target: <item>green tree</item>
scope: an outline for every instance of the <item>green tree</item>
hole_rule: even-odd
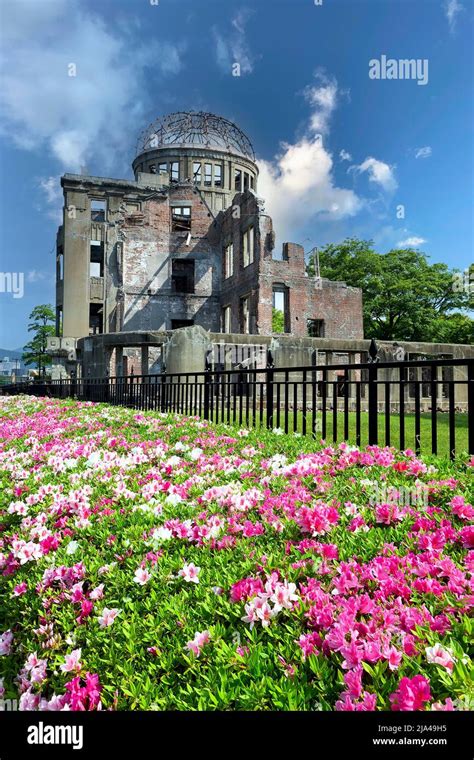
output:
[[[349,286],[360,287],[363,293],[364,327],[366,337],[390,340],[442,341],[443,335],[450,336],[449,342],[464,342],[472,326],[472,321],[467,314],[452,314],[472,307],[472,296],[467,288],[455,287],[456,272],[443,263],[430,264],[424,253],[410,249],[394,249],[385,254],[379,254],[374,250],[372,242],[349,238],[339,244],[330,244],[323,247],[319,253],[321,276],[334,280],[344,280]],[[310,261],[307,268],[309,275],[314,274],[314,261]]]
[[[25,345],[25,350],[21,357],[26,365],[36,365],[40,375],[44,375],[46,367],[51,363],[51,357],[46,353],[47,341],[47,337],[55,335],[55,314],[51,305],[46,304],[37,306],[33,309],[29,316],[30,322],[28,326],[28,331],[33,334],[32,340]]]
[[[279,309],[273,308],[272,311],[272,333],[284,333],[285,331],[284,317],[284,313]]]

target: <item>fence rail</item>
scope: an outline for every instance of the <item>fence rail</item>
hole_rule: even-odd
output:
[[[447,359],[355,364],[317,365],[274,368],[270,352],[265,369],[248,368],[227,370],[206,369],[202,372],[61,380],[15,384],[1,387],[2,394],[28,394],[61,398],[74,398],[130,407],[140,410],[154,410],[200,416],[208,420],[249,427],[281,428],[285,433],[292,432],[332,441],[350,440],[359,446],[365,441],[370,445],[396,445],[401,449],[409,447],[420,453],[421,445],[437,455],[441,437],[446,439],[449,455],[453,458],[459,449],[474,455],[474,359]]]

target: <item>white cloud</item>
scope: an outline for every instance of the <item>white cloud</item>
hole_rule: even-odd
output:
[[[382,161],[376,159],[372,157],[367,157],[363,163],[349,168],[359,173],[367,172],[369,176],[369,181],[378,184],[387,192],[392,192],[399,186],[394,175],[394,167]]]
[[[420,158],[424,159],[430,157],[432,153],[432,148],[429,146],[425,146],[420,148],[416,149],[415,153],[415,157],[416,159]]]
[[[41,178],[38,183],[38,187],[44,194],[47,206],[46,215],[58,225],[62,223],[62,217],[63,195],[59,176],[51,176],[47,178]],[[39,210],[44,210],[41,206]]]
[[[341,149],[339,156],[342,162],[343,161],[352,161],[352,156],[349,152],[344,149]]]
[[[322,70],[318,70],[315,75],[319,85],[315,85],[306,87],[303,93],[312,108],[309,127],[312,132],[323,135],[328,132],[330,119],[337,105],[338,99],[344,93],[339,91],[336,78],[328,78]]]
[[[412,236],[398,242],[398,245],[403,248],[414,248],[418,247],[427,242],[427,240],[421,237],[416,236]]]
[[[215,52],[217,64],[223,73],[230,74],[234,63],[240,64],[240,71],[241,75],[252,73],[254,65],[254,57],[251,52],[246,37],[246,26],[249,19],[254,12],[249,9],[245,8],[238,11],[231,22],[233,29],[232,31],[223,36],[217,27],[212,27],[216,45]]]
[[[27,272],[27,282],[32,283],[43,281],[48,280],[46,279],[51,279],[51,272],[49,272],[38,270],[31,270]]]
[[[337,105],[339,92],[336,80],[329,80],[318,72],[318,86],[306,88],[304,95],[312,107],[304,137],[293,143],[282,143],[280,154],[271,161],[259,160],[259,194],[265,199],[267,212],[272,216],[278,241],[277,250],[283,241],[297,240],[303,226],[308,224],[314,217],[334,221],[356,214],[363,204],[360,198],[350,189],[340,188],[335,185],[332,173],[333,163],[331,154],[325,149],[319,132],[322,128],[327,134],[331,114]]]
[[[95,156],[100,157],[101,167],[109,170],[116,158],[122,156],[131,147],[123,142],[136,134],[142,123],[144,111],[143,97],[147,92],[146,74],[152,69],[163,76],[176,74],[182,66],[183,46],[157,42],[130,47],[133,41],[124,27],[116,26],[113,31],[100,16],[67,0],[16,0],[3,5],[4,38],[7,43],[3,47],[2,64],[4,71],[1,100],[4,114],[2,132],[22,148],[30,150],[47,149],[67,171],[76,171]],[[70,63],[76,66],[76,76],[69,76],[72,71]]]
[[[456,0],[445,0],[443,5],[448,22],[451,33],[454,33],[457,17],[460,12],[464,9],[464,6]]]

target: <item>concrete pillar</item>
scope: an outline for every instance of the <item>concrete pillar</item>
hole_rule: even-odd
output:
[[[148,344],[141,347],[141,375],[148,375],[149,371],[149,348]]]
[[[68,337],[83,337],[89,335],[89,307],[90,295],[89,291],[90,283],[89,271],[91,222],[89,200],[86,192],[77,192],[67,191],[65,200],[66,206],[64,217],[64,269],[63,292],[63,336]]]
[[[123,377],[123,347],[116,346],[115,351],[115,373],[117,377]]]
[[[168,342],[165,347],[165,355],[166,373],[170,374],[184,372],[204,372],[205,366],[205,360],[207,352],[212,346],[208,333],[201,327],[197,325],[178,329],[173,331]]]
[[[104,350],[104,376],[110,376],[111,372],[111,365],[112,353],[113,349],[110,347],[105,347]]]

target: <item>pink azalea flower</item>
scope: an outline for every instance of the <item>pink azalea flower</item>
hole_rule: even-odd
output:
[[[27,585],[24,581],[14,587],[12,596],[19,596],[27,592]]]
[[[203,646],[210,642],[210,632],[207,630],[202,632],[196,632],[193,640],[186,643],[186,648],[193,652],[197,658],[199,656]]]
[[[108,627],[113,624],[114,620],[120,612],[120,610],[116,608],[110,609],[105,606],[101,614],[98,618],[99,626],[102,628]]]
[[[74,650],[69,654],[65,656],[65,663],[60,666],[60,669],[64,672],[80,672],[82,665],[80,661],[81,653],[82,650],[80,648]]]
[[[30,711],[37,710],[40,700],[40,695],[32,693],[31,690],[26,690],[21,696],[19,702],[18,709],[21,711]]]
[[[89,597],[90,599],[95,601],[103,598],[104,594],[103,595],[104,584],[100,584],[90,592]]]
[[[393,711],[414,711],[423,710],[426,704],[431,698],[429,680],[423,676],[417,675],[412,678],[403,677],[399,684],[398,690],[390,696]]]
[[[11,650],[11,646],[13,641],[13,635],[11,630],[7,630],[7,631],[0,635],[0,655],[6,655],[10,654]]]
[[[403,657],[403,653],[395,648],[394,646],[383,648],[382,653],[384,658],[388,660],[390,670],[394,671],[394,670],[398,669]]]
[[[436,702],[432,704],[431,709],[433,711],[455,711],[454,703],[451,698],[447,698],[444,703],[440,702]]]
[[[443,648],[441,644],[437,643],[432,647],[427,647],[425,650],[428,663],[442,665],[449,672],[453,671],[455,660],[449,650]]]
[[[134,581],[140,585],[144,585],[152,578],[151,573],[146,569],[140,567],[136,569],[134,577]]]
[[[199,576],[200,568],[191,563],[184,565],[182,569],[178,573],[178,575],[184,578],[187,582],[199,583]]]

